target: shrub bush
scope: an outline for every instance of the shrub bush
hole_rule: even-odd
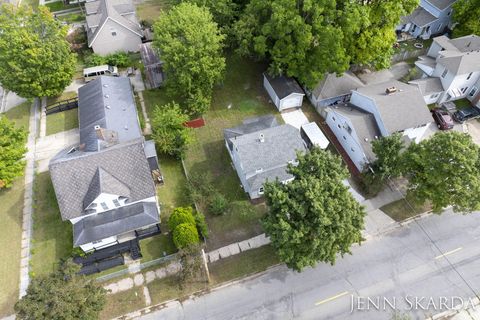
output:
[[[204,238],[207,238],[208,236],[208,227],[205,218],[204,214],[200,213],[202,212],[194,211],[193,214],[195,221],[198,233]]]
[[[105,59],[106,63],[110,65],[119,67],[123,67],[123,68],[131,66],[131,61],[129,55],[125,52],[118,52],[116,53],[110,54],[105,57]]]
[[[183,223],[178,225],[177,225],[173,231],[173,241],[177,249],[181,249],[186,248],[192,245],[199,243],[199,237],[198,232],[195,226],[189,223]]]
[[[105,57],[101,56],[97,54],[93,53],[94,54],[86,55],[84,59],[84,60],[86,67],[92,67],[102,65],[106,63]]]
[[[209,209],[212,214],[216,215],[220,215],[224,214],[227,208],[228,204],[228,202],[226,198],[220,193],[216,193],[210,198],[209,205]]]
[[[179,207],[174,209],[168,220],[168,225],[171,231],[174,231],[177,226],[185,223],[190,224],[194,226],[197,224],[193,215],[193,209],[190,207]]]

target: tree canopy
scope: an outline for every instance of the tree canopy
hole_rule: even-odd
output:
[[[222,79],[225,67],[225,59],[222,52],[224,38],[208,9],[188,2],[184,2],[174,7],[166,13],[162,13],[154,26],[154,45],[159,51],[164,63],[163,67],[167,75],[165,84],[172,95],[178,96],[185,101],[182,105],[183,109],[190,115],[196,115],[204,113],[210,107],[213,86]]]
[[[14,92],[23,97],[30,98],[36,97],[53,96],[60,94],[71,82],[76,68],[76,60],[65,37],[67,33],[67,27],[62,26],[60,22],[55,20],[52,15],[46,7],[41,6],[34,12],[31,8],[22,6],[18,8],[4,4],[0,9],[0,29],[2,33],[0,40],[0,82],[3,87]]]
[[[163,106],[156,106],[153,113],[152,122],[152,129],[153,133],[152,136],[160,152],[174,156],[181,157],[190,143],[192,142],[192,130],[184,125],[189,119],[188,114],[187,116],[177,103],[173,102]]]
[[[0,190],[3,188],[7,188],[11,187],[13,180],[18,177],[23,175],[25,166],[25,162],[22,160],[27,150],[25,146],[27,133],[23,128],[19,129],[15,128],[13,123],[0,114]]]
[[[389,66],[393,45],[396,40],[394,30],[402,15],[406,15],[418,5],[419,0],[372,0],[368,1],[356,0],[274,0],[270,1],[252,0],[246,7],[239,20],[235,23],[234,30],[239,46],[239,53],[246,55],[254,55],[262,59],[265,58],[270,61],[270,73],[275,75],[280,74],[296,77],[302,83],[311,88],[315,86],[325,73],[334,72],[341,73],[347,70],[350,64],[364,64],[382,68]]]
[[[382,179],[383,180],[387,178],[400,176],[401,172],[401,163],[402,161],[401,152],[404,146],[400,134],[395,134],[381,138],[380,139],[372,141],[372,148],[377,158],[374,164],[375,169]]]
[[[409,190],[416,200],[422,203],[428,200],[432,203],[433,211],[439,212],[444,208],[451,205],[455,211],[468,212],[480,209],[480,199],[478,195],[480,191],[480,158],[479,147],[474,143],[469,135],[454,131],[436,133],[434,136],[419,143],[410,145],[405,154],[405,174],[409,179]]]
[[[99,312],[103,309],[106,301],[106,290],[102,288],[100,284],[93,279],[88,279],[84,276],[76,274],[81,267],[70,260],[61,264],[58,270],[48,275],[35,277],[32,278],[25,296],[15,304],[16,317],[20,319],[98,319]]]
[[[288,170],[294,176],[294,180],[286,184],[277,181],[264,184],[266,202],[270,210],[263,220],[263,226],[280,258],[290,268],[299,271],[308,266],[313,266],[318,262],[325,262],[334,263],[338,254],[343,255],[350,252],[350,248],[353,243],[359,243],[362,239],[361,233],[364,223],[365,210],[353,197],[347,187],[341,182],[349,176],[339,157],[315,147],[310,153],[298,155],[298,166],[290,165]]]
[[[453,7],[453,11],[452,20],[456,24],[453,30],[453,36],[458,37],[473,34],[480,35],[480,0],[459,0],[454,3]]]

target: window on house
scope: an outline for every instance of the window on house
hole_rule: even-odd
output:
[[[461,88],[462,95],[463,94],[465,94],[466,90],[467,92],[468,87],[463,87],[465,88]]]
[[[263,168],[257,168],[256,171],[256,173],[261,173],[263,170]]]
[[[335,121],[336,121],[335,117],[332,117],[332,120]]]
[[[100,203],[100,204],[103,210],[108,210],[108,207],[105,202],[104,202]]]
[[[355,152],[354,148],[351,148],[351,151],[354,152]]]
[[[473,73],[474,72],[470,72],[467,77],[467,79],[468,81],[471,77]]]
[[[343,136],[343,139],[346,140],[346,138],[347,137]]]
[[[469,96],[473,97],[477,91],[477,88],[473,87],[469,93]]]
[[[425,30],[425,31],[427,34],[430,30],[430,26],[427,26]]]
[[[340,124],[337,125],[339,129],[341,128]]]
[[[448,72],[447,68],[445,68],[441,76],[442,78],[446,78],[444,77],[446,76]]]
[[[452,10],[450,10],[447,14],[447,16],[450,16],[452,12]]]
[[[117,36],[117,35],[116,31],[112,31],[111,34],[113,36]]]
[[[438,27],[437,31],[440,31],[442,29],[443,25],[444,24],[440,24]]]
[[[116,199],[114,199],[113,202],[116,207],[120,207],[120,204],[118,200]]]
[[[264,188],[262,187],[260,187],[258,191],[259,194],[264,194]]]

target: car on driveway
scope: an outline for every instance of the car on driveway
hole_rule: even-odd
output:
[[[454,120],[455,120],[460,123],[464,123],[467,120],[479,117],[480,115],[480,111],[478,108],[474,107],[469,107],[460,110],[454,113],[453,116]]]
[[[454,125],[453,120],[449,113],[448,112],[444,110],[439,108],[436,108],[432,110],[431,109],[432,115],[437,125],[437,127],[441,130],[447,130],[452,129]]]

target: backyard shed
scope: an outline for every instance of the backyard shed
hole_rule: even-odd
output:
[[[164,79],[164,75],[162,65],[163,63],[155,51],[152,47],[150,42],[148,43],[144,43],[140,45],[140,50],[141,58],[145,68],[145,73],[147,81],[146,84],[148,89],[158,88],[163,83]]]
[[[313,122],[306,124],[302,125],[301,130],[301,135],[304,140],[306,140],[307,144],[309,147],[316,146],[320,147],[321,149],[325,149],[329,146],[329,141],[315,122]]]
[[[297,108],[301,107],[303,100],[304,92],[295,79],[283,76],[273,77],[264,72],[264,87],[268,93],[273,102],[279,111],[281,111],[292,108]]]

